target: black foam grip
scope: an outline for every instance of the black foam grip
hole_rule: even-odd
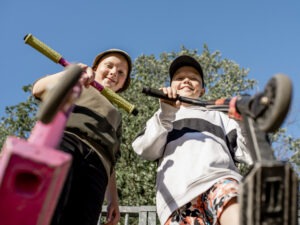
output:
[[[144,87],[142,91],[145,94],[150,96],[164,99],[172,101],[175,101],[179,98],[173,99],[169,98],[166,94],[163,93],[163,91],[156,89],[155,89],[148,87]]]
[[[179,100],[182,102],[183,102],[195,105],[204,106],[209,105],[207,102],[196,99],[185,97],[178,95],[177,94],[177,98],[170,98],[160,90],[151,88],[149,87],[144,87],[142,91],[145,94],[150,96],[159,98],[164,99],[171,101],[174,101]],[[211,104],[214,105],[214,104],[215,103]]]

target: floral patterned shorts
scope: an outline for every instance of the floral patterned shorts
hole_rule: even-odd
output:
[[[219,181],[204,193],[200,195],[185,205],[173,212],[165,224],[166,225],[218,225],[220,216],[225,206],[231,203],[230,201],[235,198],[238,194],[238,188],[239,184],[236,180],[229,178]]]

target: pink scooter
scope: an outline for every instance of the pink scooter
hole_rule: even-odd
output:
[[[83,69],[76,65],[71,65],[65,68],[67,73],[57,85],[48,91],[45,101],[41,105],[37,117],[37,122],[34,127],[28,140],[24,140],[13,136],[8,137],[3,146],[0,161],[0,225],[49,225],[61,190],[71,163],[71,156],[56,149],[61,139],[68,116],[72,109],[74,100],[81,94],[81,87],[77,85]]]

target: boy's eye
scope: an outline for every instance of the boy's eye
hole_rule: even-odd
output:
[[[113,66],[113,64],[111,63],[105,63],[106,68],[112,68]]]

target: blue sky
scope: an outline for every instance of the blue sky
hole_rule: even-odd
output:
[[[189,49],[197,49],[201,54],[205,42],[211,51],[219,50],[224,58],[228,58],[238,63],[241,67],[250,69],[249,78],[259,81],[257,91],[261,91],[269,79],[277,73],[283,73],[289,76],[293,83],[294,89],[293,104],[287,121],[292,123],[288,131],[293,137],[299,137],[300,119],[299,92],[300,75],[300,1],[258,0],[247,1],[231,0],[222,1],[206,0],[153,0],[149,1],[137,0],[113,0],[109,1],[93,0],[82,1],[58,0],[45,1],[35,0],[20,1],[14,0],[0,0],[0,57],[1,75],[0,90],[1,94],[0,103],[0,116],[4,115],[5,106],[15,105],[27,98],[21,88],[33,82],[42,75],[54,73],[62,69],[60,65],[54,63],[24,43],[23,38],[26,34],[31,33],[54,49],[61,53],[68,61],[91,64],[94,56],[100,51],[114,47],[121,48],[129,52],[133,59],[143,54],[153,54],[157,56],[163,52],[179,51],[182,44]]]

